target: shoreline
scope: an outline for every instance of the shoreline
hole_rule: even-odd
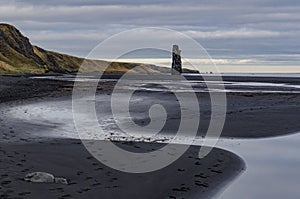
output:
[[[300,124],[297,119],[300,112],[300,94],[294,93],[236,93],[227,93],[227,111],[224,129],[221,137],[232,138],[263,138],[291,134],[295,133],[300,131]],[[37,102],[61,100],[71,100],[73,86],[73,82],[42,79],[31,79],[27,77],[20,78],[12,77],[0,77],[0,103],[12,104],[18,104],[23,101],[25,106],[28,104]],[[173,97],[167,92],[162,91],[156,92],[142,90],[137,92],[136,99],[140,97],[144,100],[143,104],[136,104],[137,110],[133,109],[133,113],[137,112],[145,106],[155,103],[157,100],[171,108],[171,115],[177,114],[175,110],[173,112],[171,107],[176,106],[177,103],[172,104]],[[200,125],[198,131],[198,136],[202,136],[207,129],[210,119],[210,97],[208,93],[196,93],[200,103]],[[105,82],[98,83],[97,95],[109,97],[115,84],[114,81]],[[104,110],[104,114],[111,115],[111,111],[106,109],[110,107],[110,103],[106,102],[109,99],[96,105]],[[148,116],[138,114],[136,122],[141,125],[146,121]],[[177,116],[169,119],[171,123],[177,123]],[[167,129],[171,130],[177,130],[170,124]],[[71,102],[67,102],[67,106],[71,108]],[[150,85],[152,88],[156,85]],[[60,107],[60,104],[54,105]],[[21,112],[21,115],[27,115]],[[272,121],[281,121],[280,123]],[[61,108],[65,108],[63,105]]]
[[[45,199],[50,198],[88,198],[114,198],[118,197],[127,198],[137,197],[141,198],[210,197],[218,193],[224,185],[229,183],[239,175],[240,175],[245,168],[244,162],[241,158],[234,154],[221,149],[214,149],[206,158],[199,160],[198,155],[199,147],[195,146],[191,146],[185,154],[175,162],[164,169],[149,173],[143,174],[131,174],[117,171],[106,166],[99,162],[87,152],[80,140],[64,139],[53,139],[34,141],[29,140],[22,143],[1,143],[0,149],[1,157],[1,163],[0,174],[1,178],[0,187],[0,194],[1,198],[40,198],[42,195]],[[24,79],[17,79],[17,87],[13,87],[14,80],[10,78],[6,83],[7,87],[3,84],[0,90],[1,105],[11,107],[16,105],[40,102],[50,100],[50,102],[57,99],[64,98],[69,99],[71,91],[69,82],[40,81]],[[26,173],[34,172],[37,171],[43,171],[53,173],[54,175],[67,178],[70,184],[68,185],[50,184],[37,184],[25,182],[22,179]],[[141,150],[145,152],[156,148],[157,144],[151,143],[145,143],[121,142],[120,144],[132,150]],[[2,136],[12,135],[17,136],[22,134],[24,128],[12,125],[15,123],[10,119],[12,126],[0,127]],[[110,84],[104,86],[99,92],[109,92]],[[16,88],[7,95],[2,91],[7,91],[12,88]],[[0,118],[3,123],[4,116],[2,111]],[[37,90],[31,90],[32,87]]]
[[[3,178],[0,183],[0,195],[5,198],[21,197],[26,198],[38,198],[42,193],[38,190],[42,190],[49,194],[48,198],[80,198],[84,197],[93,198],[99,194],[105,198],[113,198],[128,195],[124,198],[137,197],[135,187],[139,185],[140,193],[145,198],[197,197],[211,197],[224,189],[245,170],[245,162],[238,156],[231,152],[218,148],[214,149],[207,159],[199,160],[197,154],[199,147],[193,146],[175,163],[164,169],[156,172],[143,175],[120,173],[103,165],[92,157],[86,150],[80,140],[50,138],[46,140],[41,140],[37,142],[31,141],[20,143],[1,143],[0,153],[4,154],[0,161],[6,164],[0,171]],[[299,127],[293,123],[297,118],[292,115],[297,114],[300,94],[256,94],[234,93],[228,95],[229,107],[227,118],[227,126],[225,125],[223,136],[227,138],[231,136],[235,138],[250,138],[270,137],[289,134],[297,131]],[[46,130],[33,120],[47,118],[48,113],[41,110],[45,115],[41,115],[37,118],[33,117],[27,121],[22,117],[37,111],[30,111],[27,106],[33,106],[39,110],[39,103],[47,102],[59,110],[60,106],[67,108],[63,105],[59,105],[61,98],[66,99],[70,103],[73,82],[39,79],[30,79],[26,77],[19,79],[15,77],[0,77],[0,95],[1,105],[13,108],[16,105],[20,105],[17,113],[21,119],[19,124],[26,123],[34,126],[37,133]],[[55,175],[67,178],[70,182],[75,184],[65,186],[54,184],[38,184],[26,183],[20,180],[26,173],[33,172],[38,170],[51,172]],[[1,113],[0,120],[4,122],[10,120],[12,125],[0,127],[3,136],[20,135],[26,130],[25,126],[15,127],[16,121],[5,116],[2,108],[0,108]],[[209,100],[207,94],[197,94],[205,105],[200,110],[204,111],[203,122],[199,130],[205,130],[205,124],[211,118],[206,115],[210,112],[206,107]],[[144,143],[122,142],[120,144],[133,149],[150,150],[156,144]],[[101,82],[98,92],[106,96],[110,94],[113,82]],[[155,92],[155,99],[168,100],[165,96],[166,92]],[[211,172],[212,167],[218,163],[218,157],[225,161],[218,165],[220,172]],[[276,120],[277,115],[281,119],[291,123],[280,124],[282,128],[278,128],[278,123],[270,122]],[[163,178],[167,180],[158,192],[154,191]],[[153,92],[138,92],[142,97],[153,96]],[[94,163],[103,169],[92,170]],[[128,181],[139,181],[135,184],[128,183]],[[144,103],[153,103],[152,98]],[[175,175],[171,180],[165,177]],[[289,117],[283,118],[283,113]],[[77,173],[83,171],[83,174],[77,175]],[[118,182],[116,186],[111,182]],[[15,88],[9,93],[5,92]],[[8,168],[10,174],[6,175]],[[199,162],[203,167],[198,167]],[[256,126],[260,123],[264,126]],[[286,130],[286,126],[292,127]],[[107,172],[115,175],[107,175]],[[118,180],[109,181],[113,178]],[[101,102],[104,107],[106,103]],[[257,131],[264,128],[264,131]],[[88,173],[92,171],[92,176]]]

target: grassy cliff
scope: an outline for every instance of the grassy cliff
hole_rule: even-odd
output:
[[[11,25],[7,24],[0,24],[0,74],[7,74],[17,73],[21,74],[25,73],[36,74],[40,74],[52,72],[55,73],[76,73],[83,61],[87,61],[88,67],[85,72],[103,71],[108,62],[97,60],[85,60],[82,58],[45,50],[37,46],[33,46],[30,42],[28,38],[23,35],[18,29]],[[168,69],[152,65],[148,65],[135,63],[130,63],[112,62],[105,72],[110,73],[124,73],[132,69],[136,73],[151,73],[168,72]]]

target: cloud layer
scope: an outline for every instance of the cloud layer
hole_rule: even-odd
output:
[[[45,1],[31,0],[25,1],[17,0],[13,1],[3,0],[0,6],[0,18],[5,22],[14,24],[25,34],[29,37],[34,44],[39,45],[47,49],[59,51],[80,56],[86,56],[91,49],[100,42],[111,35],[131,28],[148,27],[165,27],[180,31],[192,37],[202,44],[214,57],[219,58],[225,57],[246,59],[261,55],[268,61],[273,60],[277,54],[283,54],[286,59],[295,65],[300,65],[296,55],[300,54],[300,0],[254,0],[248,1],[234,0],[224,1],[216,0],[206,1],[190,0],[186,1],[174,0],[170,1],[156,0],[137,1],[109,0],[99,1],[93,0]]]

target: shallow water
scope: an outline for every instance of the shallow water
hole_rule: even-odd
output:
[[[228,76],[245,77],[277,77],[300,77],[300,73],[223,73],[220,75],[224,76]],[[195,73],[188,73],[185,75],[194,76],[199,76],[199,74]],[[201,74],[203,75],[208,76],[212,76],[215,74]]]
[[[222,81],[192,81],[186,80],[182,81],[162,80],[123,80],[123,83],[119,85],[121,85],[121,89],[134,90],[138,89],[148,91],[168,91],[168,89],[176,90],[176,92],[205,92],[203,93],[212,92],[239,93],[291,93],[300,94],[300,85],[296,84],[277,83],[255,82],[244,82]],[[69,76],[38,76],[33,78],[43,79],[43,78],[56,80],[67,81],[75,81],[75,76],[67,75]],[[98,80],[90,76],[84,76],[76,79],[76,81],[89,82],[113,82],[119,79],[102,79]],[[265,74],[266,76],[262,74],[257,74],[257,77],[276,77],[276,75],[279,77],[296,77],[300,76],[300,74],[269,74]],[[156,87],[148,87],[147,84],[155,84],[165,86],[169,88]],[[220,89],[222,85],[226,86],[225,89]],[[210,89],[207,88],[207,85],[211,85]],[[248,76],[245,74],[239,74],[242,76]],[[194,87],[191,91],[189,86]],[[230,76],[229,74],[226,75]]]
[[[300,182],[300,174],[299,170],[300,166],[300,157],[299,153],[300,147],[300,133],[281,137],[263,139],[225,140],[219,142],[218,147],[231,151],[242,157],[246,163],[246,171],[225,190],[219,197],[223,199],[241,198],[247,199],[260,198],[266,198],[279,199],[284,198],[295,199],[299,198],[300,194],[299,184]]]

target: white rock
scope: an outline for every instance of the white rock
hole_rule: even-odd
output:
[[[59,177],[53,177],[55,176],[49,173],[43,172],[33,172],[28,174],[27,174],[24,179],[24,180],[28,182],[41,183],[53,183],[66,184],[67,186],[68,182],[67,179]]]
[[[34,173],[30,173],[25,176],[24,180],[29,182],[44,183],[53,183],[54,181],[54,176],[51,174],[44,172],[32,172]]]

